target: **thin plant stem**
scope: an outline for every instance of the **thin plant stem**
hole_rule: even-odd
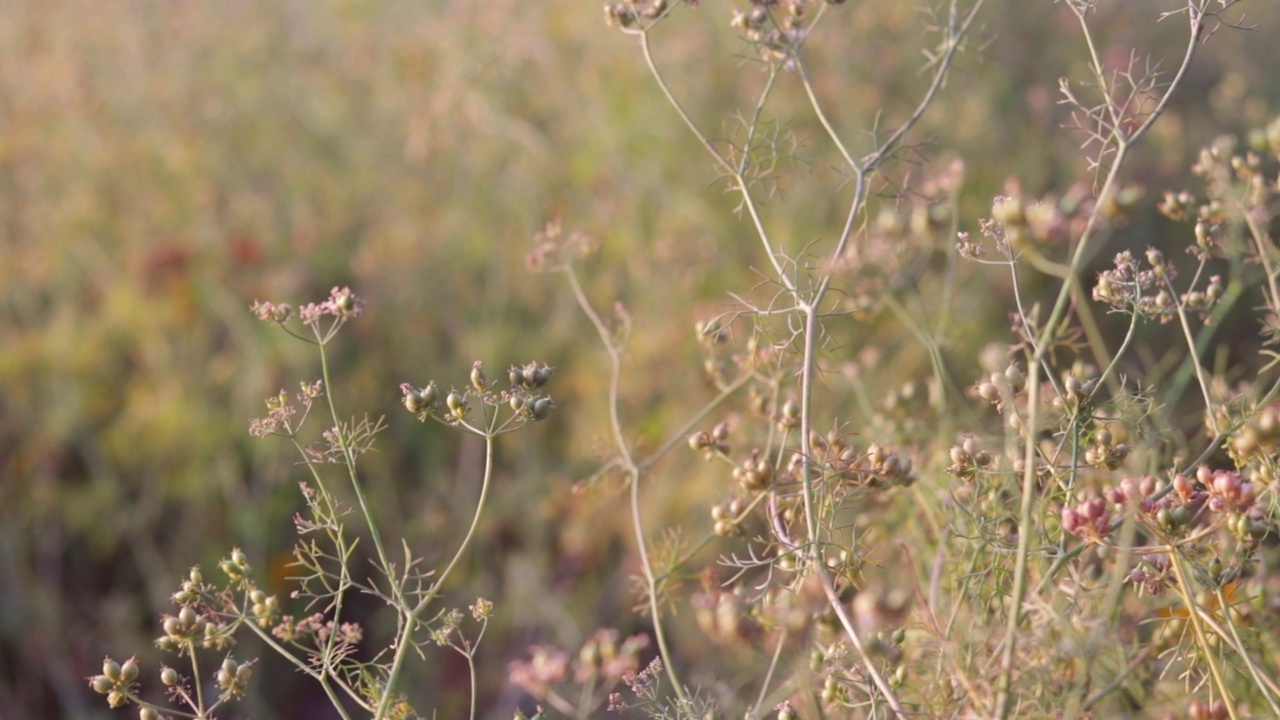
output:
[[[765,228],[750,190],[750,186],[746,177],[720,153],[689,116],[668,86],[653,57],[647,31],[638,33],[644,58],[652,76],[667,100],[680,118],[696,137],[722,170],[730,175],[743,200],[743,205],[750,216],[762,245],[779,281],[793,294],[796,290],[794,282],[784,270],[781,257],[773,245]]]
[[[1211,429],[1216,433],[1218,429],[1218,422],[1208,380],[1205,376],[1202,366],[1196,354],[1197,346],[1192,334],[1186,314],[1183,302],[1179,301],[1175,308],[1175,313],[1179,321],[1179,326],[1182,331],[1190,353],[1188,360],[1192,365],[1194,373],[1202,393],[1202,398],[1205,405],[1205,415]],[[1166,275],[1164,279],[1166,287],[1171,294],[1176,297],[1177,292]]]
[[[1232,720],[1239,720],[1238,714],[1221,672],[1213,660],[1213,653],[1204,632],[1198,604],[1195,600],[1192,587],[1177,550],[1172,548],[1168,554],[1177,579],[1177,588],[1188,610],[1188,615],[1200,652],[1209,668],[1211,675]]]
[[[1259,688],[1263,690],[1263,695],[1276,717],[1280,717],[1280,706],[1277,702],[1278,689],[1276,683],[1258,668],[1250,655],[1247,648],[1240,637],[1235,623],[1231,617],[1231,609],[1220,586],[1214,589],[1218,603],[1218,607],[1222,609],[1225,624],[1230,633],[1230,640],[1234,642],[1237,651],[1242,658],[1251,676]],[[1220,634],[1222,629],[1215,628]]]
[[[342,451],[349,478],[363,517],[375,547],[383,573],[389,580],[394,577],[393,567],[383,544],[378,524],[369,506],[356,470],[354,450],[349,445],[350,439],[342,428],[340,417],[336,408],[331,378],[325,339],[321,339],[317,346],[320,355],[325,398],[334,424],[336,438]],[[392,582],[389,589],[397,603],[404,601],[401,589],[396,583]],[[339,594],[338,608],[342,602]],[[344,573],[347,566],[343,563]]]
[[[416,646],[412,639],[413,634],[418,628],[421,616],[440,592],[443,585],[472,542],[485,506],[491,485],[493,468],[494,436],[488,433],[485,437],[485,458],[482,484],[475,512],[468,530],[459,547],[446,567],[434,580],[430,590],[411,608],[400,606],[401,617],[396,639],[394,643],[395,651],[382,693],[373,716],[375,720],[383,720],[391,708],[396,683],[403,669],[409,649]]]
[[[611,374],[608,399],[611,427],[629,485],[631,518],[646,588],[646,594],[653,625],[653,630],[664,668],[678,699],[683,702],[688,702],[687,694],[676,672],[661,616],[657,578],[647,550],[647,543],[640,511],[639,489],[642,471],[632,456],[629,445],[623,433],[619,415],[622,362],[621,350],[590,302],[571,267],[563,269],[579,306],[595,328],[610,358]]]
[[[778,633],[777,642],[764,677],[760,684],[761,686],[756,701],[751,707],[749,718],[759,718],[761,709],[764,704],[773,676],[777,669],[782,652],[788,638],[788,632],[783,631]]]
[[[895,693],[873,662],[852,622],[848,618],[822,557],[817,522],[817,513],[814,503],[814,472],[812,466],[811,429],[813,378],[816,363],[817,311],[816,303],[821,302],[822,292],[820,289],[813,303],[806,303],[801,373],[800,450],[802,461],[801,478],[808,544],[809,567],[819,578],[830,604],[841,620],[841,624],[862,660],[863,668],[896,715],[903,717],[905,712]]]
[[[1043,326],[1034,350],[1034,362],[1029,370],[1029,412],[1026,424],[1025,470],[1022,490],[1023,494],[1019,519],[1019,538],[1009,615],[998,682],[996,716],[1001,720],[1007,719],[1010,708],[1012,672],[1017,640],[1017,629],[1021,622],[1022,606],[1027,586],[1027,565],[1032,529],[1033,495],[1035,488],[1035,440],[1038,431],[1039,365],[1047,355],[1051,340],[1063,318],[1073,285],[1069,282],[1062,285],[1049,316]],[[1179,86],[1195,54],[1203,24],[1203,3],[1208,0],[1202,0],[1201,7],[1189,3],[1191,32],[1182,63],[1154,109],[1137,130],[1127,136],[1121,131],[1119,123],[1114,123],[1112,138],[1116,140],[1115,153],[1104,183],[1098,193],[1099,203],[1089,217],[1071,258],[1072,274],[1077,274],[1099,221],[1101,204],[1115,193],[1120,171],[1131,148],[1154,124]],[[1077,11],[1084,36],[1101,82],[1101,65],[1085,17]],[[1110,98],[1104,82],[1101,86],[1110,108]]]
[[[370,705],[350,686],[332,673],[330,668],[318,670],[295,655],[288,649],[278,643],[275,638],[254,623],[244,624],[263,642],[300,671],[316,680],[320,685],[330,703],[344,720],[352,720],[341,699],[334,691],[334,683],[364,710],[372,712],[374,708]]]

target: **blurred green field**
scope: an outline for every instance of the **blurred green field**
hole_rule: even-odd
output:
[[[306,303],[348,284],[369,302],[337,347],[338,402],[346,415],[388,415],[389,427],[363,468],[385,531],[435,559],[448,555],[471,516],[480,448],[459,434],[416,422],[399,407],[399,383],[462,385],[474,359],[498,369],[536,359],[556,367],[556,416],[500,443],[498,492],[478,544],[448,590],[460,607],[479,594],[496,601],[498,615],[480,654],[483,717],[509,717],[519,696],[506,682],[507,665],[535,641],[574,647],[600,625],[643,631],[628,577],[636,571],[621,488],[607,479],[576,492],[606,453],[605,354],[560,277],[525,272],[531,237],[554,217],[601,240],[601,252],[580,270],[599,308],[622,302],[635,322],[626,362],[623,408],[638,446],[654,448],[716,392],[704,378],[693,322],[724,310],[730,292],[752,293],[763,259],[703,155],[650,80],[633,40],[605,26],[596,2],[337,0],[199,3],[188,0],[7,0],[0,13],[0,718],[119,718],[84,683],[107,653],[159,663],[157,617],[190,565],[209,567],[237,545],[284,590],[301,471],[286,444],[248,437],[248,420],[263,413],[262,398],[319,375],[309,348],[256,321],[247,310],[254,300]],[[1091,177],[1055,92],[1060,75],[1082,76],[1080,41],[1057,3],[992,1],[947,87],[917,132],[919,164],[897,170],[903,182],[958,158],[966,163],[960,223],[972,229],[1010,177],[1036,196]],[[1186,186],[1196,150],[1217,135],[1265,124],[1280,108],[1280,6],[1245,2],[1253,32],[1224,29],[1207,44],[1173,106],[1128,171],[1150,200],[1124,232],[1127,247],[1161,246],[1170,230],[1151,207],[1162,191]],[[812,41],[817,87],[847,134],[906,115],[922,88],[921,13],[915,4],[868,0],[840,6]],[[729,136],[760,78],[728,24],[730,4],[711,0],[680,10],[658,35],[658,60],[698,121]],[[791,251],[838,233],[848,195],[810,116],[785,112],[803,93],[785,78],[776,107],[780,137],[796,139],[794,158],[780,165],[768,223]],[[690,453],[675,453],[656,470],[645,496],[648,525],[702,535],[726,480]],[[888,313],[837,328],[832,363],[850,361],[869,338],[887,362],[863,367],[868,387],[892,388],[928,372],[928,358]],[[1173,67],[1181,53],[1182,21],[1154,19],[1175,1],[1103,7],[1102,54],[1122,61],[1133,48]],[[958,332],[947,352],[968,359],[1007,327],[1007,291],[971,267],[957,281]],[[323,698],[286,667],[265,662],[253,693],[227,717],[324,718]],[[442,655],[414,667],[413,699],[445,719],[465,711],[465,670]],[[748,651],[725,653],[695,630],[680,607],[681,655],[703,670],[692,681],[732,683],[764,662]],[[873,209],[910,205],[885,194]]]

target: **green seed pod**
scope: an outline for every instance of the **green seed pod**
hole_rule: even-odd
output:
[[[1022,385],[1025,378],[1022,372],[1016,363],[1011,362],[1004,371],[1004,375],[1014,390]]]
[[[115,685],[113,681],[105,675],[98,675],[91,678],[90,686],[94,691],[100,694],[106,694],[112,691]]]
[[[750,492],[758,491],[766,487],[766,483],[764,483],[760,473],[753,470],[743,470],[739,475],[739,483],[743,490]]]
[[[1146,252],[1146,258],[1149,264],[1154,268],[1163,269],[1165,262],[1162,252],[1154,248],[1148,248]]]
[[[417,390],[406,393],[403,399],[403,403],[408,412],[415,413],[421,412],[424,408],[421,395]]]
[[[159,720],[159,716],[156,710],[150,707],[142,707],[139,711],[139,720]]]
[[[446,406],[452,411],[456,413],[460,410],[465,411],[465,403],[462,396],[456,392],[450,392],[446,397]]]
[[[540,397],[533,402],[531,413],[534,420],[542,420],[549,416],[554,407],[550,398],[546,397]]]
[[[167,636],[174,636],[178,635],[183,631],[184,627],[180,620],[176,617],[170,616],[164,619],[162,627]]]
[[[350,313],[355,307],[355,300],[350,292],[341,292],[336,299],[336,304],[339,310],[344,314]]]
[[[718,442],[723,442],[727,440],[730,432],[728,422],[720,422],[713,429],[711,435],[714,440]]]
[[[799,404],[793,399],[788,399],[783,407],[783,415],[786,420],[796,420],[799,416],[801,408]]]
[[[821,649],[815,648],[810,652],[809,665],[809,669],[814,672],[820,671],[823,667],[825,663],[825,655]]]
[[[473,388],[479,392],[483,392],[487,385],[487,378],[480,363],[478,361],[473,367],[470,374],[470,381]]]
[[[1246,426],[1232,438],[1232,447],[1239,456],[1250,456],[1257,452],[1259,448],[1259,444],[1256,432],[1252,426]]]
[[[1237,515],[1232,515],[1227,518],[1225,525],[1226,529],[1234,536],[1239,537],[1240,533],[1237,526],[1237,522],[1240,517]]]
[[[841,699],[840,688],[834,676],[828,676],[824,682],[824,685],[820,696],[822,701],[827,704],[833,704]]]
[[[197,619],[197,613],[190,607],[183,607],[180,611],[177,619],[180,624],[182,629],[186,630],[193,629]]]
[[[131,658],[121,665],[121,681],[126,684],[134,682],[137,678],[139,674],[139,668],[135,658]]]
[[[1273,408],[1268,408],[1263,410],[1255,420],[1256,427],[1261,439],[1265,441],[1273,441],[1278,431],[1280,431],[1280,419]]]
[[[1091,446],[1085,450],[1084,458],[1087,465],[1098,465],[1103,463],[1106,458],[1106,452],[1105,448],[1098,446]]]
[[[762,461],[757,464],[756,471],[761,477],[763,482],[767,484],[773,477],[774,470],[772,465],[764,461]]]
[[[545,365],[536,368],[533,372],[532,377],[532,383],[535,388],[543,386],[550,380],[554,373],[554,369]]]
[[[103,675],[114,683],[118,683],[122,678],[122,673],[121,666],[112,659],[106,658],[103,664]]]
[[[176,670],[169,667],[164,667],[161,672],[160,678],[163,684],[171,687],[177,684],[179,680],[179,676]]]
[[[1181,527],[1186,525],[1191,520],[1192,512],[1191,508],[1186,505],[1181,505],[1171,509],[1171,518],[1176,527]]]

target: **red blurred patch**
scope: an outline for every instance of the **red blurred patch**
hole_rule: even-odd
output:
[[[262,261],[263,255],[262,245],[255,236],[244,233],[240,233],[230,238],[230,255],[235,264],[242,267],[250,267],[258,265]]]
[[[192,250],[174,241],[156,245],[147,252],[143,259],[141,271],[142,284],[151,295],[186,280],[190,269]]]

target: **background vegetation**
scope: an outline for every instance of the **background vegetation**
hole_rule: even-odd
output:
[[[481,594],[498,606],[479,658],[482,711],[506,718],[523,698],[506,671],[535,642],[575,649],[598,627],[645,631],[631,579],[638,567],[618,479],[592,479],[607,451],[606,355],[561,278],[525,272],[531,237],[557,216],[601,242],[578,273],[599,308],[622,303],[633,321],[621,401],[635,444],[652,449],[714,395],[693,328],[758,283],[765,260],[704,155],[648,76],[632,38],[606,28],[594,3],[343,0],[256,2],[12,0],[0,7],[0,661],[0,717],[114,717],[84,685],[106,653],[155,661],[156,617],[191,564],[211,568],[238,545],[284,594],[301,471],[285,447],[247,435],[264,397],[318,374],[314,355],[250,316],[253,300],[308,301],[350,284],[369,304],[334,350],[340,398],[350,413],[388,414],[389,426],[363,470],[385,533],[442,557],[471,516],[481,446],[437,426],[416,423],[400,409],[399,383],[464,377],[476,358],[498,368],[535,359],[556,366],[554,418],[499,443],[497,486],[478,541],[448,590],[463,604]],[[1094,180],[1057,92],[1058,77],[1083,75],[1081,40],[1060,3],[992,0],[915,139],[928,142],[892,175],[903,187],[957,159],[966,168],[954,203],[959,226],[973,230],[1012,177],[1033,198]],[[1160,247],[1180,257],[1190,231],[1155,214],[1160,194],[1194,185],[1188,167],[1214,136],[1262,127],[1280,111],[1280,9],[1272,2],[1245,2],[1251,32],[1224,29],[1206,45],[1169,110],[1124,173],[1148,192],[1109,247]],[[927,13],[911,2],[855,2],[838,8],[811,43],[816,86],[842,128],[871,128],[881,111],[899,118],[928,83],[920,50]],[[707,0],[655,36],[655,54],[703,127],[729,135],[763,78],[729,20],[731,4]],[[902,315],[875,297],[863,313],[843,321],[828,359],[858,371],[863,398],[836,383],[829,390],[856,434],[882,431],[886,390],[923,392],[931,361]],[[784,113],[803,93],[793,82],[780,88],[775,129],[787,146],[768,205],[776,238],[793,250],[836,231],[845,210],[832,160],[811,117]],[[725,472],[687,451],[666,457],[644,489],[643,506],[654,538],[677,526],[696,539],[711,527],[710,508],[733,491]],[[959,265],[945,356],[958,360],[957,387],[972,386],[986,341],[1009,342],[1010,288],[986,268]],[[1182,54],[1185,22],[1155,22],[1167,3],[1103,3],[1094,22],[1101,56],[1124,65],[1133,49],[1173,68]],[[694,684],[733,686],[760,671],[767,649],[720,645],[694,628],[692,610],[677,596],[678,651]],[[265,661],[240,711],[247,717],[326,717],[322,699],[290,669]],[[414,667],[414,698],[449,718],[465,712],[465,666],[443,654]],[[1249,317],[1220,329],[1224,363],[1249,368],[1259,327]],[[1144,326],[1136,371],[1158,381],[1168,336]],[[885,495],[878,523],[907,522],[912,495]],[[907,212],[913,199],[880,187],[870,212]],[[1185,711],[1188,695],[1156,695],[1149,712]],[[918,470],[944,485],[941,457]],[[702,565],[731,548],[712,541]],[[1127,326],[1121,317],[1105,327],[1117,339]],[[930,310],[927,292],[905,314]],[[373,604],[360,609],[379,633]],[[906,531],[886,524],[882,542]]]

